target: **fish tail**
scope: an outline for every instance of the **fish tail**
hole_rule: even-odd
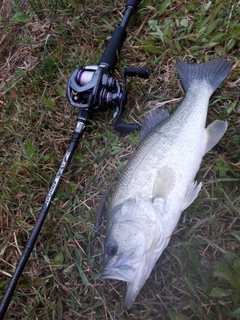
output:
[[[187,91],[194,82],[194,80],[202,81],[206,81],[212,87],[213,93],[217,88],[228,75],[231,72],[232,62],[226,59],[222,58],[215,58],[213,60],[199,64],[195,63],[190,63],[182,61],[177,61],[176,64],[179,75],[181,79],[184,90]]]

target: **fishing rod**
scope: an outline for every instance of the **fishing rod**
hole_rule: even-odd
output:
[[[126,27],[133,13],[136,11],[141,0],[127,0],[126,9],[120,25],[116,27],[108,44],[98,64],[98,65],[79,67],[75,69],[69,79],[67,87],[67,96],[68,100],[71,105],[80,109],[71,141],[69,146],[64,156],[61,164],[43,205],[38,216],[36,223],[32,230],[28,241],[2,300],[0,306],[0,320],[2,320],[7,310],[19,280],[28,261],[47,215],[59,185],[61,177],[66,168],[69,164],[78,145],[80,139],[86,127],[88,119],[93,113],[98,111],[102,112],[114,107],[116,109],[113,115],[114,121],[114,129],[121,133],[130,133],[140,128],[136,123],[124,123],[120,121],[122,115],[127,101],[126,82],[126,76],[132,77],[136,76],[147,79],[149,75],[148,68],[125,68],[123,72],[122,81],[122,85],[113,75],[119,56],[122,47],[127,35]]]

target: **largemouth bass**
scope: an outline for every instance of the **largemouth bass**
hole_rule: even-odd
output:
[[[149,276],[156,262],[166,247],[183,211],[191,204],[198,195],[201,188],[201,183],[197,184],[194,180],[204,155],[217,144],[227,129],[227,122],[218,120],[213,122],[205,129],[209,101],[210,97],[220,84],[227,77],[231,70],[232,63],[226,59],[218,58],[207,62],[199,64],[177,61],[176,65],[185,93],[185,97],[173,115],[168,116],[168,112],[155,109],[145,118],[142,127],[142,140],[137,150],[125,167],[111,198],[108,216],[104,255],[104,269],[101,276],[102,279],[115,279],[127,282],[127,291],[123,305],[124,309],[129,309]]]

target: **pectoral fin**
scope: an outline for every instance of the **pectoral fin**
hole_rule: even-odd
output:
[[[158,170],[158,171],[155,179],[152,193],[152,197],[153,199],[158,198],[164,198],[166,199],[168,195],[173,188],[175,184],[175,174],[171,167],[170,167],[166,165],[162,167]]]
[[[228,125],[226,121],[216,120],[210,124],[206,129],[208,140],[207,139],[206,153],[212,149],[218,142],[222,137],[224,134],[226,130]]]
[[[196,198],[197,197],[200,190],[202,186],[202,183],[199,183],[197,186],[197,181],[193,181],[189,186],[186,193],[182,207],[182,211],[184,211]]]

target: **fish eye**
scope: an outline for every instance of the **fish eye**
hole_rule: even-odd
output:
[[[114,241],[111,241],[107,242],[105,250],[106,250],[106,252],[109,256],[113,256],[117,253],[118,249],[118,246],[116,242]]]

